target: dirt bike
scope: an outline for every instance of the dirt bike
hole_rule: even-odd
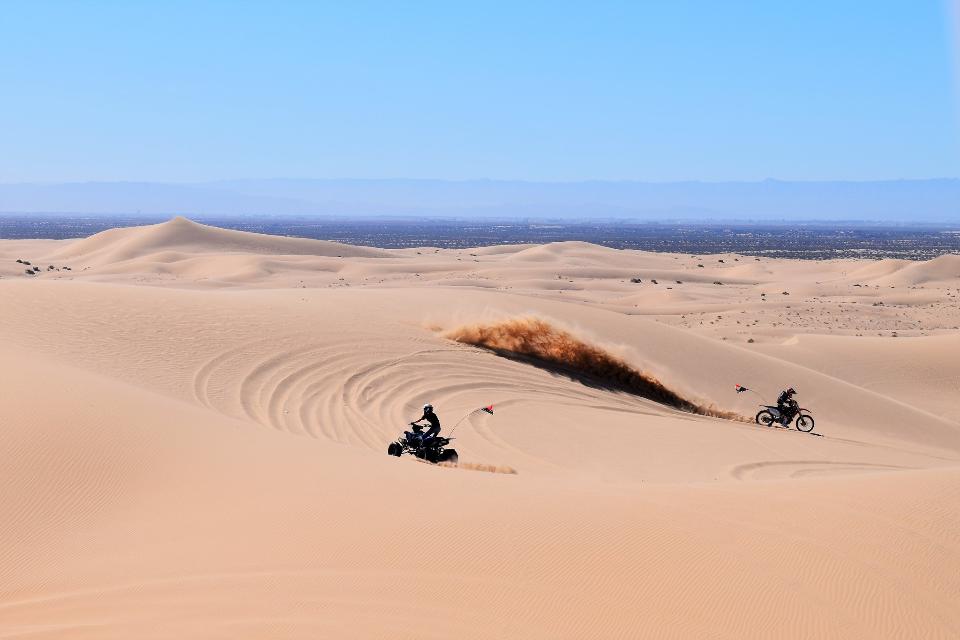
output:
[[[791,422],[795,420],[797,429],[802,432],[811,432],[814,428],[815,424],[814,419],[805,408],[797,407],[793,416],[785,424],[782,420],[782,414],[779,408],[774,405],[760,405],[764,408],[757,414],[755,419],[757,424],[770,427],[777,423],[783,424],[788,427]]]
[[[406,453],[432,463],[449,462],[458,463],[458,454],[455,449],[447,448],[453,438],[449,438],[438,436],[430,438],[425,438],[421,430],[415,426],[413,430],[404,432],[403,436],[388,446],[388,455],[399,457]]]

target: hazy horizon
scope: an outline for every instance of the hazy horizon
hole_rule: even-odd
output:
[[[686,221],[842,221],[955,223],[960,220],[960,180],[955,178],[884,181],[787,181],[779,180],[720,182],[569,181],[565,182],[480,180],[352,179],[275,179],[229,180],[186,183],[136,182],[0,183],[0,213],[120,214],[169,215],[272,216],[445,218],[486,220],[515,218],[581,220]]]

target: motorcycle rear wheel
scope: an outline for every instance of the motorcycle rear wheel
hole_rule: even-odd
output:
[[[773,425],[775,421],[773,414],[768,410],[764,409],[757,414],[755,419],[756,423],[765,426],[769,427]]]

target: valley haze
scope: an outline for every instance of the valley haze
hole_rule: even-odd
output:
[[[658,221],[666,220],[813,221],[853,220],[883,222],[957,222],[960,218],[960,179],[865,181],[797,182],[770,180],[755,182],[643,182],[621,181],[545,182],[489,180],[456,181],[391,179],[377,180],[254,179],[190,183],[127,182],[0,183],[0,212],[18,213],[43,212],[118,214],[261,215],[396,216],[486,218],[616,219]]]

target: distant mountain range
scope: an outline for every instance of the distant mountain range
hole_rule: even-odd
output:
[[[0,213],[34,213],[182,215],[252,215],[348,217],[404,217],[478,219],[589,219],[659,221],[749,220],[758,221],[802,220],[807,221],[852,220],[887,222],[960,222],[960,179],[905,180],[860,182],[795,182],[772,180],[757,182],[688,182],[654,183],[624,181],[538,182],[486,180],[458,181],[397,179],[383,180],[262,179],[190,183],[109,182],[0,184]]]

